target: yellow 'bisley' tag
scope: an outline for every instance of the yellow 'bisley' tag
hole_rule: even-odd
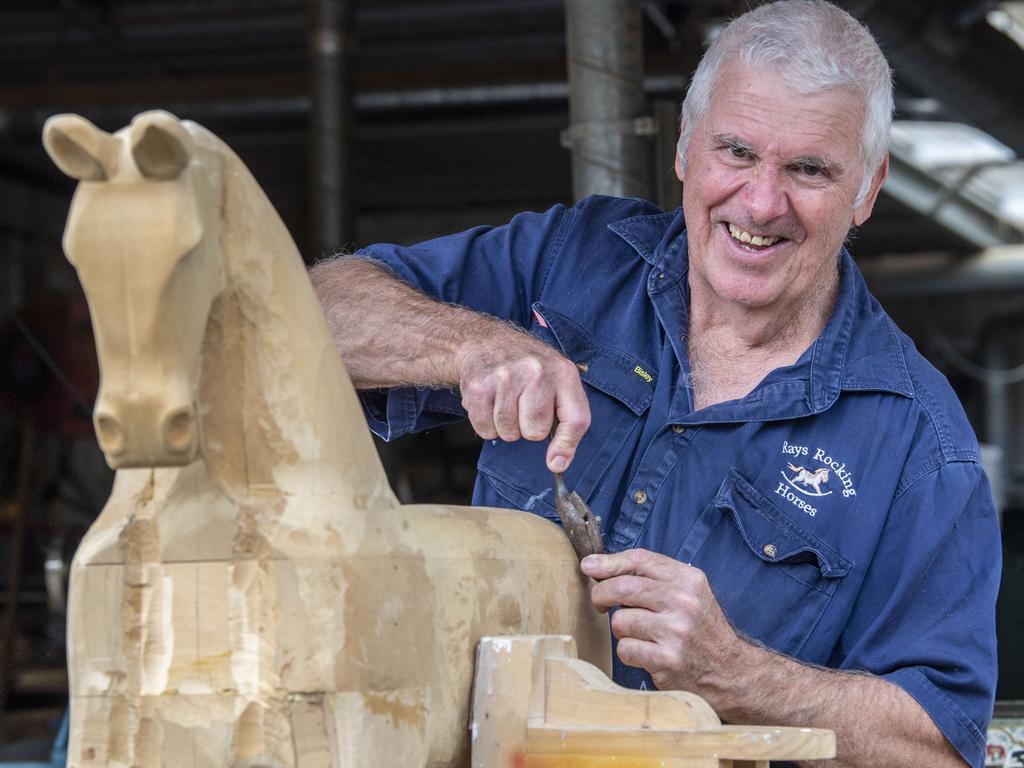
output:
[[[633,369],[633,373],[634,373],[643,379],[648,383],[652,383],[653,379],[652,375],[642,368],[642,367],[638,365]]]

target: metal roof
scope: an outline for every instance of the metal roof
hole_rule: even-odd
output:
[[[365,0],[354,4],[353,56],[355,197],[360,208],[360,239],[391,230],[412,239],[439,227],[498,220],[520,207],[539,207],[569,197],[569,156],[557,140],[568,121],[563,3],[559,0]],[[43,120],[54,112],[77,111],[109,131],[121,127],[139,110],[162,107],[205,124],[228,141],[251,166],[301,242],[307,203],[308,117],[311,103],[310,2],[295,0],[8,0],[0,9],[0,182],[63,193],[67,186],[40,151],[38,136]],[[1014,15],[1020,3],[905,0],[899,3],[845,0],[841,4],[868,24],[896,68],[898,115],[909,129],[925,120],[966,124],[993,137],[1013,158],[1024,153],[1024,110],[1020,110],[1024,53],[1008,30],[990,22],[993,12]],[[1021,187],[1010,165],[978,171],[969,163],[940,168],[920,161],[921,138],[894,144],[892,178],[870,222],[854,235],[857,255],[911,251],[963,250],[1020,240],[1021,202],[1004,202],[999,189]],[[709,25],[743,9],[747,3],[713,0],[645,2],[646,83],[650,97],[679,102]]]

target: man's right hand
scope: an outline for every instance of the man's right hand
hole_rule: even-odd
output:
[[[474,429],[483,439],[546,440],[556,417],[558,424],[547,453],[547,466],[553,471],[565,471],[590,423],[589,407],[576,366],[554,349],[503,320],[429,298],[369,260],[342,257],[317,264],[309,274],[323,308],[333,340],[357,389],[401,386],[460,387],[464,405]]]
[[[482,337],[466,340],[458,355],[462,401],[474,430],[484,439],[500,439],[511,442],[523,438],[534,441],[546,439],[550,435],[553,422],[557,424],[546,457],[548,469],[558,472],[564,471],[572,459],[579,443],[590,424],[590,411],[576,365],[555,350],[521,331],[503,324],[498,328],[491,327]]]

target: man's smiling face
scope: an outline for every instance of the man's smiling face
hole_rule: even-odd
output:
[[[867,199],[854,208],[864,171],[860,154],[864,108],[863,99],[850,91],[835,89],[811,95],[795,95],[775,72],[736,64],[724,67],[717,78],[709,107],[690,137],[685,172],[676,169],[684,183],[683,204],[688,233],[691,289],[703,291],[711,300],[751,308],[800,306],[816,288],[834,285],[839,250],[851,226],[866,221],[886,171],[879,168]]]

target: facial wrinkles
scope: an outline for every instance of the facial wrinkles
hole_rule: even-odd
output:
[[[857,98],[835,99],[836,92],[799,96],[786,93],[779,102],[764,98],[763,90],[759,91],[742,84],[722,97],[724,109],[719,114],[735,116],[737,125],[731,127],[741,134],[748,133],[753,136],[782,137],[766,147],[754,146],[754,150],[763,156],[788,161],[801,157],[816,155],[831,157],[837,166],[849,173],[859,156],[859,138],[857,129],[863,118],[863,107]],[[848,158],[834,157],[835,149],[843,147],[854,148],[855,155]]]
[[[748,207],[736,193],[740,187],[727,189],[727,196],[718,204],[713,204],[709,210],[712,220],[719,223],[731,224],[751,234],[766,237],[778,237],[799,243],[807,236],[792,206],[786,205],[783,213],[768,220],[757,220],[751,213]],[[773,179],[764,180],[760,178],[765,171],[760,160],[754,167],[742,170],[737,179],[742,185],[750,182],[773,184],[778,182]],[[767,173],[776,173],[770,168]]]
[[[783,180],[763,179],[765,174],[783,174],[795,172],[792,167],[797,160],[816,156],[829,160],[829,180],[826,194],[847,196],[851,205],[855,189],[846,194],[845,183],[851,170],[856,168],[856,157],[835,157],[835,148],[857,147],[856,129],[849,127],[858,125],[862,110],[855,99],[844,99],[837,108],[834,98],[828,110],[815,105],[816,95],[799,99],[799,110],[781,107],[742,86],[723,94],[723,110],[717,114],[730,116],[727,120],[710,128],[707,139],[714,143],[714,134],[735,135],[750,145],[753,165],[741,172],[745,181],[776,183]],[[787,206],[784,214],[767,221],[755,220],[745,205],[739,204],[730,197],[720,205],[711,207],[711,214],[717,220],[729,222],[752,234],[780,237],[799,242],[807,236],[791,206]],[[765,143],[760,142],[761,136],[769,140]]]
[[[780,323],[792,325],[791,333],[811,338],[828,316],[838,282],[837,253],[855,213],[852,204],[861,177],[860,130],[863,116],[863,101],[850,92],[832,90],[812,95],[793,94],[775,73],[733,65],[722,70],[707,113],[695,126],[691,139],[692,156],[682,173],[684,206],[690,237],[691,322],[698,320],[706,326],[742,328],[743,338],[752,343],[783,337]],[[821,175],[805,174],[804,165],[820,166],[823,159],[829,172]],[[764,237],[784,239],[765,243]]]

